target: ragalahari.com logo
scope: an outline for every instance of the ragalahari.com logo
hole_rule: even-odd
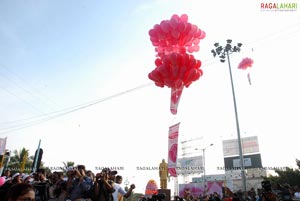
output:
[[[262,2],[260,5],[261,11],[297,11],[297,3],[295,2]]]

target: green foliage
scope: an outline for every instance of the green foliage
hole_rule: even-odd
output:
[[[30,156],[29,154],[29,150],[24,148],[23,148],[18,151],[19,150],[14,150],[13,152],[13,156],[11,156],[10,161],[8,165],[8,167],[11,171],[12,173],[21,172],[21,164],[25,157],[28,156],[26,160],[25,167],[23,172],[26,173],[30,173],[33,162],[33,160],[34,156]]]
[[[292,186],[300,186],[300,162],[297,158],[296,161],[298,168],[296,169],[291,168],[287,168],[284,170],[275,170],[275,172],[279,175],[277,176],[269,176],[269,177],[265,179],[267,179],[271,181],[271,183],[276,184],[288,184]]]
[[[21,172],[21,164],[23,160],[26,155],[28,156],[26,161],[25,166],[23,173],[31,173],[34,159],[34,156],[30,156],[29,150],[25,148],[23,148],[18,151],[19,150],[15,150],[11,153],[13,153],[8,164],[8,167],[6,168],[10,169],[13,174],[17,172]],[[43,162],[41,162],[41,164],[40,168],[43,168]]]
[[[64,168],[64,170],[67,170],[68,167],[74,167],[75,163],[76,162],[68,161],[67,162],[63,162]]]

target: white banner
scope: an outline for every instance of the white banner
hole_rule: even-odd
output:
[[[183,158],[179,158],[177,164],[177,169],[176,167],[177,173],[178,174],[184,174],[182,175],[191,174],[199,174],[203,172],[203,159],[202,154],[201,156],[187,157]]]
[[[257,153],[259,152],[259,148],[257,136],[251,136],[253,137],[249,137],[241,138],[243,155],[244,154]],[[230,156],[239,155],[238,139],[232,139],[230,140],[224,140],[223,143],[223,153],[224,157],[226,156]]]

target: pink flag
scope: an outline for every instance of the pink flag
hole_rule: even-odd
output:
[[[174,125],[169,127],[169,131],[168,154],[168,171],[171,176],[177,177],[176,169],[177,163],[178,138],[178,134],[179,126],[180,123],[178,123]]]

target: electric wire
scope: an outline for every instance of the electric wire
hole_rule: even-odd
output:
[[[140,89],[154,84],[152,83],[147,83],[131,89],[112,95],[86,104],[83,104],[79,106],[74,106],[73,109],[70,109],[64,112],[65,109],[58,111],[52,113],[54,114],[53,116],[45,117],[41,119],[35,120],[30,122],[26,122],[22,124],[16,125],[18,126],[13,126],[4,128],[0,128],[0,135],[19,130],[48,121],[56,118],[61,117],[66,115],[92,106],[111,99],[116,98],[123,95]],[[34,117],[30,118],[33,119],[34,119]]]
[[[9,74],[14,76],[14,78],[11,78],[6,75],[3,73],[2,72],[2,76],[12,83],[17,87],[23,91],[31,96],[38,98],[41,102],[45,103],[50,107],[52,111],[55,108],[52,106],[58,106],[52,99],[47,96],[43,94],[36,88],[29,84],[29,82],[17,73],[8,68],[4,65],[0,65],[0,69],[2,69],[9,73]],[[22,82],[22,85],[19,84],[19,82]],[[16,78],[18,79],[13,79]],[[24,86],[26,85],[27,87]],[[1,74],[1,70],[0,72]]]

